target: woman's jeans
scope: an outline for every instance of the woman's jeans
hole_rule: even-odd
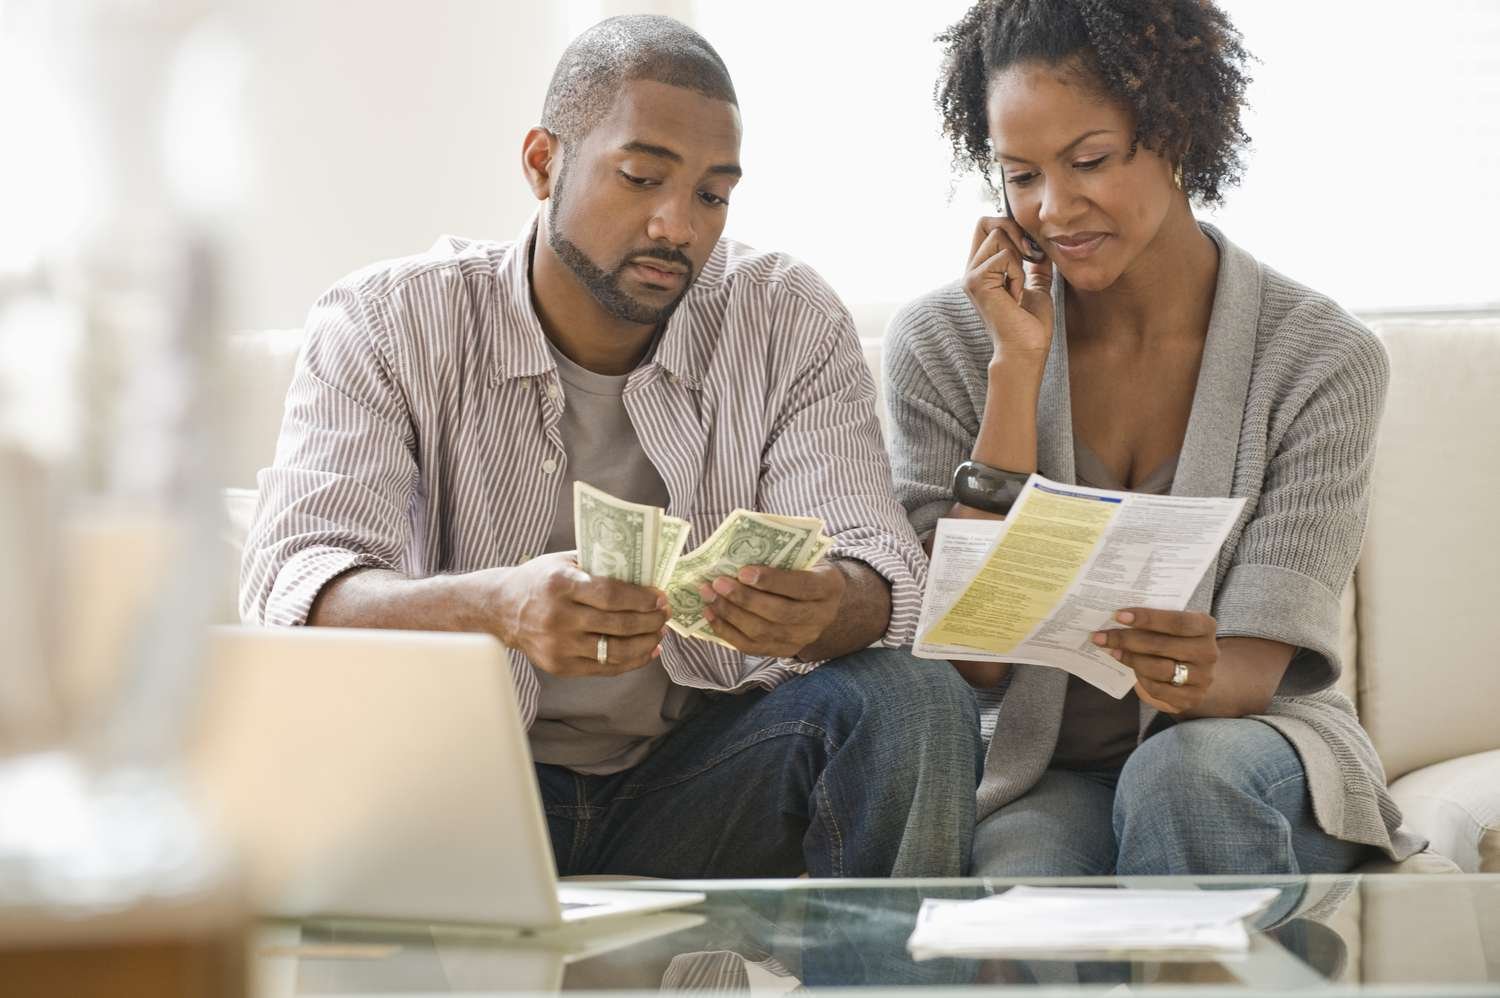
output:
[[[981,876],[1282,875],[1345,872],[1370,855],[1370,847],[1337,840],[1321,830],[1314,819],[1304,768],[1293,746],[1274,728],[1256,719],[1192,719],[1173,725],[1143,741],[1120,768],[1099,770],[1049,769],[1033,789],[980,822],[974,843],[974,873]]]
[[[624,874],[675,878],[793,876],[805,871],[815,877],[958,876],[968,872],[975,817],[975,791],[982,757],[975,701],[967,685],[946,662],[917,660],[903,650],[877,649],[851,654],[768,691],[716,696],[667,735],[637,767],[617,774],[589,777],[552,764],[536,766],[556,863],[562,874]]]

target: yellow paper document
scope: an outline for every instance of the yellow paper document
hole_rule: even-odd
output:
[[[1119,699],[1135,685],[1135,672],[1092,643],[1094,632],[1119,626],[1112,614],[1130,607],[1182,610],[1187,606],[1243,508],[1244,499],[1144,495],[1060,484],[1033,474],[1005,520],[943,519],[934,532],[930,565],[913,653],[922,658],[1034,664],[1063,669]]]
[[[1119,499],[1036,486],[1023,505],[1018,503],[1009,525],[966,590],[926,637],[933,643],[964,646],[1002,654],[1010,653],[1055,611],[1094,553],[1119,508]]]

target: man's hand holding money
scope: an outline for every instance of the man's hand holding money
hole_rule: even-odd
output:
[[[501,638],[506,644],[523,652],[536,667],[557,676],[590,676],[615,675],[643,667],[658,656],[669,613],[667,597],[659,590],[586,573],[577,565],[574,552],[561,552],[542,556],[509,570],[504,587],[496,596]],[[601,643],[605,653],[603,663],[598,659]]]
[[[735,509],[722,521],[709,538],[689,553],[682,553],[690,527],[689,521],[668,516],[659,508],[619,499],[581,481],[574,484],[575,535],[579,538],[578,565],[593,576],[640,583],[650,580],[664,587],[671,612],[670,627],[683,637],[716,643],[753,656],[800,657],[810,661],[831,656],[820,652],[845,652],[850,641],[833,627],[849,593],[848,567],[823,563],[835,543],[823,533],[821,519]],[[883,622],[889,617],[889,593],[883,589],[867,599]],[[872,590],[868,578],[859,581]],[[855,597],[871,595],[857,590]]]
[[[846,586],[845,574],[833,563],[823,563],[806,570],[790,570],[761,565],[743,566],[734,577],[721,576],[698,588],[705,605],[703,615],[716,635],[746,654],[794,658],[820,638],[838,614]]]

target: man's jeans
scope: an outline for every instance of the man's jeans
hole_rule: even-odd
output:
[[[552,764],[536,766],[556,861],[561,875],[622,874],[672,878],[794,876],[804,871],[815,877],[958,876],[968,872],[974,822],[974,796],[982,758],[974,699],[965,683],[946,662],[917,660],[904,651],[875,648],[846,656],[768,691],[716,696],[664,738],[640,765],[618,774],[589,777]]]
[[[1121,768],[1109,770],[1049,769],[1033,789],[985,819],[976,830],[974,872],[981,876],[1037,876],[1266,874],[1271,875],[1346,872],[1371,854],[1371,847],[1341,841],[1322,831],[1314,818],[1303,766],[1294,748],[1276,729],[1256,719],[1195,719],[1173,725],[1143,741]]]

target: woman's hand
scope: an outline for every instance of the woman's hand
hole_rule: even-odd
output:
[[[1159,710],[1175,715],[1195,710],[1203,703],[1214,681],[1215,666],[1219,657],[1215,618],[1204,613],[1138,608],[1116,612],[1115,619],[1128,627],[1095,632],[1092,641],[1137,673],[1135,690],[1140,699]],[[1187,666],[1187,678],[1181,686],[1174,686],[1171,681],[1178,663]]]
[[[1019,248],[1025,233],[1012,219],[998,216],[984,216],[977,224],[965,273],[964,290],[983,319],[994,341],[997,359],[1017,354],[1044,361],[1050,347],[1053,323],[1053,309],[1051,291],[1053,277],[1052,264],[1044,258],[1038,263],[1027,261]]]

